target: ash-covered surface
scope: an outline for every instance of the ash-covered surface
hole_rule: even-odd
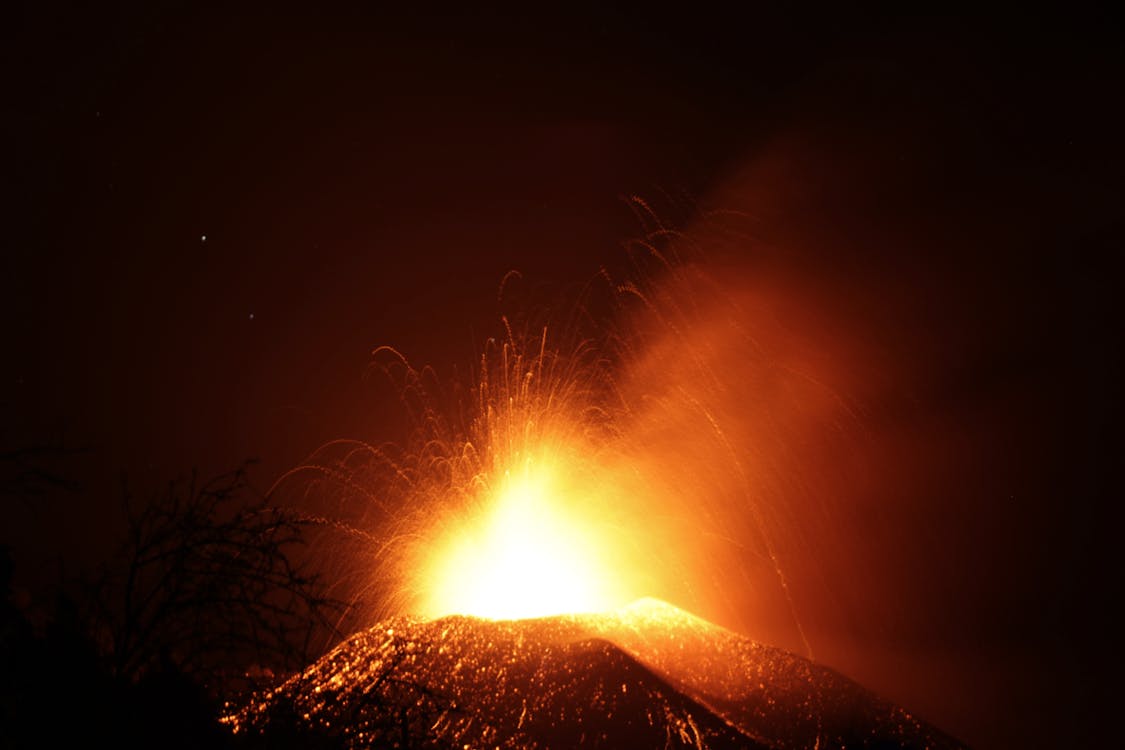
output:
[[[309,745],[350,747],[469,747],[820,748],[863,747],[956,748],[961,744],[828,668],[724,630],[662,602],[647,599],[613,613],[497,622],[458,616],[427,622],[399,617],[353,637],[300,674],[228,715],[226,721],[238,732],[291,743],[304,737]]]

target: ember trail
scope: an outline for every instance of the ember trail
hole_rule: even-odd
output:
[[[642,533],[619,477],[621,404],[608,403],[612,381],[591,344],[583,343],[566,357],[549,346],[550,330],[543,328],[529,357],[513,337],[482,355],[476,392],[475,415],[464,434],[450,440],[431,434],[422,449],[448,453],[432,463],[442,477],[436,484],[420,482],[421,496],[413,500],[424,510],[413,520],[416,526],[396,549],[403,574],[403,599],[410,603],[407,612],[432,617],[461,613],[500,620],[613,609],[649,592]],[[440,418],[426,410],[426,425],[440,425]]]
[[[775,548],[774,537],[795,525],[778,510],[779,487],[750,464],[756,448],[736,425],[748,421],[746,396],[731,391],[730,373],[720,373],[715,351],[729,348],[731,331],[714,324],[706,307],[719,299],[705,274],[651,243],[639,243],[633,250],[641,282],[610,282],[599,287],[615,316],[608,327],[585,314],[593,290],[561,324],[533,324],[502,316],[503,337],[489,340],[469,378],[441,378],[429,367],[416,368],[394,348],[383,346],[373,352],[374,368],[389,378],[413,427],[403,444],[330,443],[280,480],[276,489],[298,489],[301,501],[326,497],[318,511],[328,531],[319,549],[336,569],[334,577],[355,606],[358,627],[392,616],[438,617],[459,614],[502,620],[612,610],[651,595],[708,616],[747,610],[727,580],[752,576],[759,605],[784,610],[809,653]],[[768,357],[752,350],[749,366],[769,370]]]
[[[448,747],[723,747],[960,746],[923,721],[813,660],[785,574],[788,561],[815,551],[801,545],[802,519],[831,514],[798,484],[806,472],[784,461],[793,432],[823,433],[824,415],[839,417],[839,399],[814,378],[799,376],[771,353],[766,327],[749,334],[737,321],[748,319],[696,269],[642,242],[635,250],[660,266],[659,282],[609,285],[619,313],[615,330],[587,335],[576,326],[516,325],[502,317],[505,336],[488,342],[470,379],[449,381],[385,346],[373,352],[378,371],[389,376],[414,427],[408,442],[379,446],[342,441],[325,446],[278,485],[300,486],[305,497],[328,497],[325,549],[338,565],[340,589],[353,592],[356,633],[311,666],[228,713],[226,721],[236,732],[283,733],[294,715],[302,731],[334,738],[351,748],[394,743],[401,732]],[[759,642],[719,624],[729,612],[785,621],[810,659]]]

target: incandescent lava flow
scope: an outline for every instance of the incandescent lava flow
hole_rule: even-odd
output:
[[[614,612],[515,620],[452,616],[431,620],[397,617],[352,637],[313,665],[225,719],[236,732],[261,733],[267,740],[292,741],[294,731],[300,738],[351,748],[396,746],[542,748],[601,747],[788,748],[957,748],[960,743],[832,670],[785,651],[763,645],[709,623],[659,600],[643,599]]]

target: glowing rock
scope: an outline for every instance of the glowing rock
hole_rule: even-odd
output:
[[[899,747],[956,748],[960,743],[831,670],[784,651],[761,645],[657,600],[643,600],[613,613],[590,615],[564,615],[530,620],[492,621],[460,616],[424,621],[401,618],[356,635],[267,696],[257,698],[226,720],[239,731],[263,732],[266,737],[291,742],[293,732],[337,740],[348,748],[423,743],[439,747],[682,747],[711,748]]]

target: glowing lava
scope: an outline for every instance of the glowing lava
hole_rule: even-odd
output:
[[[326,526],[356,532],[335,536],[329,561],[342,561],[332,576],[356,605],[356,621],[368,623],[396,614],[434,619],[453,614],[505,620],[611,611],[641,597],[659,597],[723,624],[742,623],[785,606],[805,643],[774,539],[786,531],[787,550],[802,550],[784,500],[792,473],[767,434],[790,409],[806,417],[818,404],[749,343],[717,293],[715,307],[682,303],[699,299],[694,277],[665,286],[624,284],[608,290],[626,318],[619,332],[584,323],[585,310],[562,326],[563,335],[549,339],[548,328],[503,318],[505,337],[487,339],[477,365],[459,380],[443,381],[431,367],[414,368],[403,354],[386,346],[374,350],[374,363],[395,387],[413,428],[403,445],[330,444],[298,471],[326,481]],[[747,382],[729,382],[728,372],[747,373]],[[302,502],[315,492],[301,488]]]
[[[568,510],[548,471],[528,469],[513,476],[507,474],[494,501],[475,519],[463,522],[440,543],[428,577],[432,582],[425,609],[429,617],[455,613],[495,619],[517,619],[577,612],[595,612],[609,609],[619,604],[614,577],[601,550],[603,545],[596,528]]]
[[[407,741],[434,747],[565,748],[659,747],[698,750],[768,750],[803,748],[923,748],[955,750],[963,744],[829,668],[731,632],[659,600],[647,599],[611,612],[503,621],[456,617],[425,621],[407,617],[394,618],[356,634],[296,676],[230,710],[222,719],[235,733],[259,740],[263,746],[291,743],[296,727],[303,742],[350,748],[402,746]]]

